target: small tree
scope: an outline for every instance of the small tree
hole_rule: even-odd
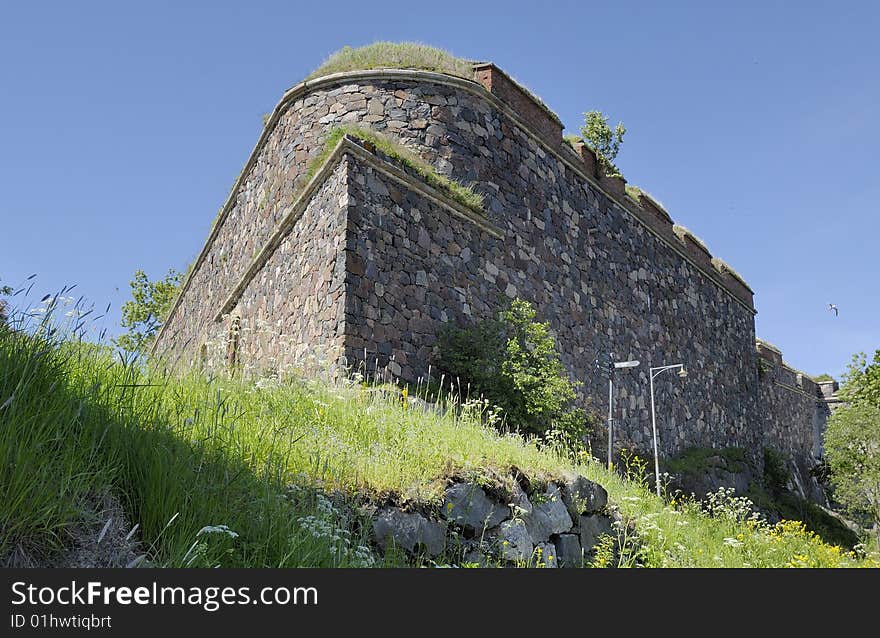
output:
[[[825,452],[835,496],[854,513],[866,515],[872,523],[878,547],[880,551],[880,350],[876,350],[870,366],[864,353],[854,355],[839,395],[847,404],[837,409],[830,418],[824,436]]]
[[[131,352],[141,352],[149,346],[168,314],[176,296],[183,274],[171,268],[164,278],[151,282],[142,270],[136,270],[130,284],[133,299],[123,304],[121,325],[129,330],[113,341],[118,347]]]
[[[835,497],[855,513],[867,515],[872,523],[879,551],[880,547],[880,408],[867,404],[839,408],[831,417],[825,433],[825,453],[831,472],[831,481]]]
[[[584,141],[596,154],[599,161],[606,174],[610,176],[620,176],[621,174],[614,162],[619,152],[626,129],[620,121],[613,130],[609,126],[607,117],[603,115],[601,111],[590,111],[585,113],[585,123],[581,130],[581,134]]]
[[[547,435],[554,431],[571,441],[588,436],[588,419],[585,411],[572,405],[575,396],[574,385],[566,374],[548,324],[537,321],[535,308],[526,301],[517,299],[495,319],[483,321],[470,328],[448,330],[440,334],[438,367],[458,379],[462,385],[470,385],[471,393],[481,395],[492,404],[501,407],[508,425],[523,434]]]

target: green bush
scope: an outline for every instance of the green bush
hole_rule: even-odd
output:
[[[572,442],[585,440],[591,433],[591,421],[585,410],[574,406],[575,384],[567,376],[548,324],[536,321],[536,310],[529,302],[517,299],[495,319],[485,320],[465,329],[455,328],[441,332],[438,342],[438,368],[457,379],[461,387],[469,387],[471,396],[480,395],[491,404],[501,408],[506,426],[519,433]]]
[[[763,476],[764,484],[770,489],[778,492],[784,490],[789,479],[789,473],[786,458],[779,452],[771,448],[764,448],[764,469]]]

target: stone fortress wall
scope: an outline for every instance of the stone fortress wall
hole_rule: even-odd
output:
[[[550,322],[570,376],[583,383],[582,397],[601,413],[607,412],[607,383],[596,374],[593,362],[599,352],[612,352],[617,360],[639,359],[642,366],[621,372],[615,380],[616,448],[651,449],[648,367],[682,362],[690,373],[685,381],[668,372],[654,380],[660,447],[665,456],[693,447],[744,447],[758,459],[765,444],[780,448],[807,467],[816,454],[824,404],[817,386],[805,376],[790,378],[778,352],[755,346],[753,295],[746,283],[647,195],[635,200],[626,193],[623,179],[604,175],[590,149],[564,143],[559,119],[493,64],[476,65],[472,81],[433,72],[394,69],[345,72],[301,83],[288,91],[272,114],[157,340],[155,351],[198,366],[244,365],[267,370],[313,366],[384,367],[406,383],[426,376],[438,330],[450,322],[461,325],[489,316],[517,295],[536,304],[541,319]],[[442,174],[473,186],[485,196],[485,214],[475,213],[429,185],[412,170],[357,139],[346,137],[312,177],[306,167],[323,152],[328,133],[346,122],[373,129],[411,149]],[[779,359],[774,373],[764,376],[758,360]]]

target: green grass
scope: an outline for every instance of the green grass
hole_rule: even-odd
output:
[[[733,472],[745,471],[748,466],[746,452],[743,448],[731,447],[718,449],[701,447],[693,447],[687,449],[675,457],[667,460],[665,464],[668,471],[676,474],[691,473],[703,473],[709,465],[708,460],[713,457],[722,457],[727,463],[727,467]]]
[[[302,184],[307,184],[329,158],[342,138],[347,135],[371,144],[387,156],[411,169],[424,179],[431,186],[446,193],[452,199],[477,213],[484,214],[484,196],[475,191],[472,186],[463,184],[438,173],[431,165],[420,158],[408,148],[375,131],[353,125],[343,125],[333,129],[328,136],[320,153],[308,166]]]
[[[470,80],[474,79],[474,61],[455,56],[443,49],[418,43],[408,42],[397,43],[383,41],[356,48],[346,46],[334,53],[307,77],[305,81],[341,72],[374,69],[408,69],[432,71]],[[508,75],[513,82],[546,110],[559,122],[558,116],[550,110],[541,98],[514,77]]]
[[[629,184],[625,184],[625,191],[628,196],[636,202],[640,203],[641,198],[643,191],[637,186]]]
[[[388,68],[425,70],[443,73],[471,80],[473,79],[473,61],[457,57],[442,49],[412,42],[398,43],[383,41],[356,48],[347,46],[334,53],[309,75],[306,80],[345,71]]]
[[[514,465],[538,480],[574,470],[605,486],[632,531],[621,535],[623,563],[649,566],[878,566],[820,541],[793,522],[772,528],[727,516],[710,516],[689,499],[658,499],[635,471],[624,478],[583,454],[576,463],[563,451],[490,429],[481,423],[479,407],[460,404],[455,392],[444,397],[454,407],[441,414],[421,408],[397,386],[367,386],[355,379],[335,382],[304,379],[247,381],[203,377],[195,373],[176,378],[135,361],[123,361],[104,346],[85,343],[58,330],[49,336],[45,325],[40,336],[0,328],[0,561],[17,547],[32,556],[50,556],[71,544],[71,531],[84,515],[80,504],[107,489],[118,498],[131,522],[139,525],[136,536],[151,562],[158,565],[289,566],[351,566],[361,564],[368,543],[352,505],[367,500],[437,504],[447,476],[486,475],[490,467],[502,473]],[[207,526],[227,525],[237,536],[198,533]],[[400,564],[400,556],[383,560],[372,554],[377,565]],[[341,501],[334,506],[325,494],[339,493]]]

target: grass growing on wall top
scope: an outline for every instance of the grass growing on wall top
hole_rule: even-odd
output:
[[[333,54],[307,77],[306,81],[339,72],[374,69],[411,69],[437,72],[474,81],[473,61],[455,56],[443,49],[418,43],[408,42],[398,43],[383,41],[356,48],[347,46]],[[514,77],[508,76],[518,86],[551,114],[559,122],[558,117],[544,102],[541,98]]]
[[[333,129],[327,138],[321,153],[308,166],[303,183],[308,183],[329,158],[342,138],[348,135],[372,144],[384,154],[412,169],[433,187],[446,193],[454,200],[478,213],[484,214],[484,196],[475,191],[472,186],[463,184],[438,173],[431,165],[420,158],[408,148],[375,131],[351,125],[344,125]]]
[[[346,46],[333,54],[308,76],[306,80],[345,71],[387,68],[427,70],[443,73],[471,80],[473,76],[473,62],[453,55],[443,49],[411,42],[398,43],[383,41],[356,48]]]

